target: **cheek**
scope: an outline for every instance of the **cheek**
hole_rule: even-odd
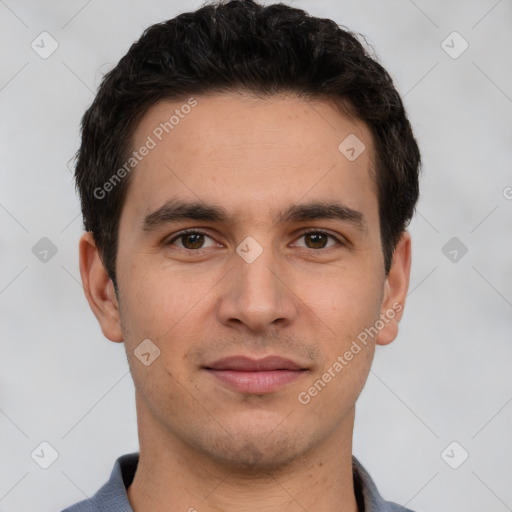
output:
[[[140,261],[128,268],[119,268],[119,288],[122,299],[120,306],[121,319],[123,327],[127,332],[127,338],[133,342],[137,339],[154,338],[156,342],[169,338],[169,333],[188,321],[191,314],[196,309],[201,308],[201,300],[207,291],[215,285],[215,276],[206,274],[200,275],[196,272],[183,272],[164,262],[157,265],[151,262],[150,258],[141,257]],[[122,276],[129,276],[125,280]]]
[[[376,337],[370,329],[379,318],[382,295],[382,287],[377,279],[368,277],[363,273],[355,272],[351,268],[351,272],[340,272],[312,287],[308,293],[306,303],[316,314],[321,319],[322,333],[317,342],[321,348],[322,356],[321,365],[311,377],[309,389],[301,390],[306,392],[305,400],[311,399],[313,407],[321,409],[323,404],[329,403],[335,406],[332,412],[335,416],[357,399],[366,381],[373,357]]]
[[[318,337],[318,343],[321,348],[322,356],[321,363],[297,398],[300,403],[309,407],[318,414],[324,417],[326,422],[340,420],[341,416],[347,413],[356,401],[365,384],[374,355],[375,337],[371,335],[369,329],[379,319],[380,303],[379,287],[363,279],[348,279],[331,280],[328,292],[322,294],[314,288],[308,295],[308,304],[321,319],[322,335]]]
[[[373,357],[373,348],[369,346],[363,347],[356,354],[352,353],[350,361],[346,359],[345,352],[340,352],[339,357],[334,358],[316,375],[312,376],[311,381],[297,394],[297,400],[301,407],[308,408],[308,417],[322,418],[322,423],[326,425],[337,425],[352,410],[366,382]]]
[[[333,336],[344,337],[351,335],[357,335],[359,330],[363,329],[378,318],[382,300],[382,293],[383,287],[379,280],[368,272],[360,271],[352,266],[345,268],[339,268],[323,275],[316,275],[314,280],[310,280],[306,291],[299,292],[302,299],[324,323],[326,328],[330,326]]]

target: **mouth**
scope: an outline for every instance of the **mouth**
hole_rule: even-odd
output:
[[[218,360],[204,367],[208,373],[229,387],[243,393],[256,394],[266,394],[274,392],[304,376],[308,369],[291,360],[275,356],[269,356],[262,359],[254,359],[243,356],[233,356]]]

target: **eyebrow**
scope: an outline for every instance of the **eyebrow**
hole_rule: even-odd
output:
[[[198,201],[194,202],[185,201],[176,198],[168,201],[161,207],[145,216],[141,226],[144,231],[151,231],[170,223],[186,220],[191,220],[209,222],[228,222],[230,217],[226,210],[221,206]],[[315,201],[309,203],[293,204],[286,208],[279,210],[274,210],[273,217],[275,224],[280,223],[330,219],[339,220],[351,224],[357,229],[363,231],[369,229],[362,213],[338,202],[324,201]]]

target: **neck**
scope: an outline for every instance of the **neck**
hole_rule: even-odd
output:
[[[358,512],[353,484],[352,467],[352,435],[354,416],[353,409],[337,431],[322,444],[283,467],[242,469],[224,465],[168,434],[157,435],[153,423],[150,427],[139,417],[140,458],[134,480],[128,489],[127,494],[134,512],[223,512],[233,510],[240,512],[294,512],[306,510],[319,510],[331,512]]]

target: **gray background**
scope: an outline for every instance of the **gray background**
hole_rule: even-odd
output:
[[[451,1],[402,0],[328,1],[296,0],[289,3],[365,34],[402,93],[425,159],[421,201],[410,228],[414,245],[411,288],[399,337],[392,345],[378,348],[372,371],[358,404],[353,451],[375,479],[383,496],[421,512],[512,511],[512,387],[511,383],[512,281],[512,139],[512,0]],[[0,200],[0,309],[2,329],[0,367],[0,512],[32,511],[53,512],[93,494],[108,477],[116,457],[138,449],[133,387],[123,346],[105,340],[84,298],[79,278],[77,244],[81,231],[79,208],[68,163],[79,143],[78,123],[104,73],[113,67],[145,27],[201,5],[201,1],[46,1],[0,0],[0,143],[1,177]],[[59,43],[56,51],[44,60],[30,45],[45,30]],[[51,452],[39,457],[42,441],[52,444],[59,457],[47,470],[39,466]],[[34,246],[45,236],[58,248],[41,262],[41,246]],[[462,459],[466,450],[470,457],[456,470]],[[458,239],[443,250],[453,236]],[[469,48],[460,54],[466,40]]]

